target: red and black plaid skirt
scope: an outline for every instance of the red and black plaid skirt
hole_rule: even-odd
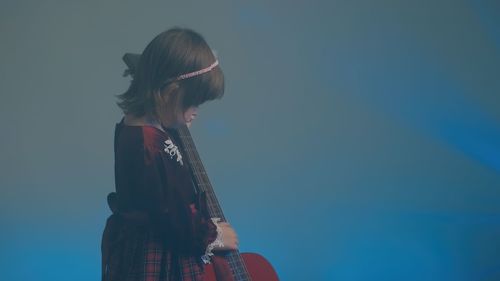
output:
[[[117,215],[112,215],[107,221],[102,240],[102,281],[202,281],[204,266],[200,257],[186,256],[180,255],[167,249],[166,242],[160,236],[159,232],[150,227],[138,225],[133,225],[125,224]]]

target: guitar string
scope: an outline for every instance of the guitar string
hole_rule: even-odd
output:
[[[188,153],[193,155],[187,156],[193,159],[194,164],[192,168],[196,178],[199,183],[203,184],[204,191],[209,191],[206,185],[210,184],[206,172],[200,171],[202,164],[200,158],[196,159],[196,156],[193,149],[190,141],[186,141],[186,150],[189,150]],[[233,275],[240,280],[248,280],[246,275],[243,261],[241,260],[241,256],[237,255],[231,253],[231,255],[226,257],[233,271]],[[209,200],[208,204],[213,207],[218,207],[219,210],[221,210],[217,200],[214,196],[213,192],[208,192],[209,198],[206,199]],[[219,211],[219,214],[215,214],[216,216],[223,217],[222,212],[223,211]],[[203,181],[207,182],[208,184],[201,183]]]
[[[222,209],[213,191],[213,187],[210,191],[210,184],[208,176],[206,172],[190,135],[189,129],[186,126],[178,130],[179,135],[184,145],[184,148],[188,155],[188,159],[191,164],[191,168],[196,179],[199,188],[203,189],[203,190],[207,196],[207,204],[209,207],[209,212],[212,217],[218,217],[225,221],[226,220],[222,212]],[[231,266],[234,276],[240,280],[249,280],[249,276],[248,271],[238,250],[226,255],[226,258]]]
[[[240,265],[244,265],[243,261],[242,261],[240,256],[232,254],[228,258],[228,264],[232,265],[233,273],[236,277],[241,277],[248,280],[245,274],[245,269],[247,269]],[[206,172],[201,171],[196,168],[202,166],[202,162],[198,159],[194,159],[195,167],[194,165],[193,169],[195,169],[194,173],[197,178],[197,180],[201,182],[204,179],[200,178],[203,176],[207,177]],[[209,204],[213,207],[217,205],[218,201],[213,197],[213,193],[208,193],[210,197],[210,201]],[[191,144],[188,140],[186,149],[190,151],[187,153],[192,153],[193,151]],[[198,166],[195,165],[198,163],[201,166]],[[205,181],[209,179],[206,177]],[[220,216],[222,214],[215,214]],[[203,187],[207,190],[206,186]],[[191,157],[194,158],[196,157]],[[219,209],[220,211],[220,206]]]

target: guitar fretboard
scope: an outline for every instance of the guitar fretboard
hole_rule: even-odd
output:
[[[210,216],[219,218],[225,222],[226,220],[209,179],[195,146],[188,128],[185,126],[177,129],[180,138],[181,144],[185,150],[185,154],[187,154],[188,162],[192,171],[195,183],[197,186],[198,190],[205,192],[207,200],[207,206]],[[243,260],[239,252],[235,250],[230,252],[224,256],[233,271],[233,276],[236,281],[249,281],[251,280]]]

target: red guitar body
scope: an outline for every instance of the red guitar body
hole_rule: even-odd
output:
[[[250,277],[252,281],[279,281],[278,277],[275,271],[272,266],[265,258],[258,254],[254,253],[242,253],[241,256],[244,261],[245,266]],[[223,257],[213,256],[212,259],[212,263],[205,266],[205,281],[230,281],[235,280],[232,274],[229,266]]]

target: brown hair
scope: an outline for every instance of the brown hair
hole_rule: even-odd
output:
[[[224,93],[224,77],[221,68],[217,66],[209,72],[179,81],[171,81],[171,79],[183,74],[199,70],[209,66],[217,59],[203,37],[198,33],[190,29],[175,27],[157,35],[146,47],[140,57],[138,65],[133,74],[133,79],[128,89],[125,93],[118,95],[119,100],[117,104],[125,113],[140,117],[150,113],[164,124],[169,124],[182,109],[182,113],[191,106],[197,106],[207,101],[221,98]]]

